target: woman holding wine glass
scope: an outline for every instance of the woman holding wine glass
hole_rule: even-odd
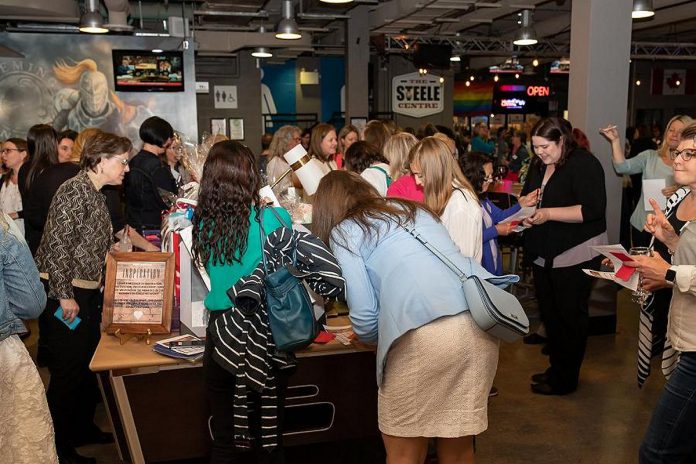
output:
[[[671,216],[664,215],[654,202],[655,213],[648,216],[645,229],[666,246],[672,256],[671,263],[658,254],[634,257],[645,289],[650,291],[671,287],[672,291],[667,337],[677,355],[668,367],[669,379],[656,408],[640,449],[640,464],[647,464],[669,462],[685,462],[696,457],[696,310],[696,209],[696,124],[691,124],[683,130],[678,147],[672,154],[675,182],[688,188],[674,194],[683,197]]]

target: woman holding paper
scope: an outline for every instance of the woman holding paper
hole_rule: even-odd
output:
[[[547,331],[550,366],[545,372],[532,376],[532,392],[545,395],[563,395],[576,391],[588,334],[588,302],[593,280],[583,272],[583,268],[598,269],[600,262],[599,255],[590,248],[594,245],[607,244],[605,213],[606,203],[604,172],[600,162],[590,153],[578,147],[572,136],[570,122],[560,118],[547,118],[538,122],[531,131],[533,149],[537,155],[530,165],[526,181],[521,193],[525,196],[540,188],[539,204],[533,215],[523,221],[530,228],[525,233],[525,261],[532,263],[536,297],[538,301],[542,320]]]
[[[645,289],[672,288],[672,296],[668,329],[668,338],[675,352],[672,363],[663,363],[663,369],[667,368],[669,379],[656,408],[640,449],[640,464],[692,462],[696,455],[696,310],[696,192],[696,123],[685,128],[681,135],[681,141],[672,156],[674,160],[674,175],[676,183],[688,186],[688,193],[676,208],[676,213],[667,218],[657,207],[654,215],[648,215],[646,229],[665,245],[673,254],[671,264],[659,255],[634,257],[643,280]]]
[[[612,125],[599,130],[610,142],[612,147],[612,159],[616,173],[630,175],[642,173],[643,187],[639,201],[630,219],[632,227],[632,246],[648,246],[651,236],[643,230],[647,215],[647,211],[650,211],[645,194],[647,188],[658,183],[661,188],[662,198],[669,197],[677,190],[678,185],[674,185],[670,152],[676,149],[679,142],[680,134],[684,127],[691,122],[691,118],[683,115],[678,115],[671,118],[666,127],[664,140],[657,151],[649,149],[642,152],[632,158],[626,159],[623,146],[616,126]]]
[[[292,172],[281,178],[291,167],[283,157],[283,155],[301,143],[301,133],[299,128],[295,126],[287,125],[278,129],[273,136],[269,149],[270,153],[266,171],[267,173],[267,179],[270,185],[279,182],[272,188],[275,194],[278,198],[291,187],[301,187],[301,185]]]
[[[534,190],[528,195],[519,198],[518,203],[507,209],[502,210],[493,204],[487,195],[487,190],[494,181],[493,172],[493,164],[490,158],[483,152],[469,152],[459,160],[463,173],[470,181],[477,192],[482,205],[483,217],[483,251],[482,266],[494,275],[502,275],[502,255],[497,240],[497,236],[506,236],[513,232],[518,223],[512,222],[501,222],[520,211],[522,207],[531,207],[536,206],[540,190]]]

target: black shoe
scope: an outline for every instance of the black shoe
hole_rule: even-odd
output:
[[[76,447],[92,444],[98,444],[102,445],[107,444],[114,443],[114,438],[112,433],[108,432],[104,432],[97,428],[95,428],[84,436],[79,438],[75,444]]]
[[[549,375],[545,372],[541,373],[539,373],[532,375],[531,379],[533,383],[548,383],[549,377]]]
[[[72,450],[70,451],[57,454],[59,459],[59,464],[96,464],[96,459],[92,457],[88,457],[80,455],[76,451]]]
[[[545,344],[547,340],[547,338],[542,336],[537,333],[533,333],[533,334],[528,335],[523,338],[523,343],[526,344]]]
[[[494,397],[499,395],[499,392],[497,388],[498,387],[492,386],[489,392],[489,398]]]
[[[545,395],[550,395],[559,396],[566,395],[572,393],[576,389],[560,389],[552,387],[549,383],[537,383],[531,385],[531,391],[536,394]]]

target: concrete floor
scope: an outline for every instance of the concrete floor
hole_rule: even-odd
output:
[[[489,430],[477,438],[477,464],[518,464],[523,463],[546,464],[572,463],[577,464],[620,464],[637,462],[637,451],[653,409],[664,383],[658,364],[654,364],[653,373],[642,390],[636,387],[636,353],[638,318],[638,308],[630,300],[630,295],[623,290],[619,295],[617,334],[591,337],[581,375],[581,385],[576,393],[563,397],[547,397],[531,394],[529,376],[546,369],[546,357],[541,354],[539,346],[525,345],[521,343],[503,345],[495,384],[501,394],[490,401]],[[330,446],[314,446],[288,450],[287,464],[332,463],[359,464],[382,461],[380,448],[373,443],[342,443]],[[114,445],[82,447],[80,453],[97,457],[99,464],[120,464]],[[97,421],[106,431],[108,427],[104,410],[99,408]],[[28,342],[33,349],[33,336]]]

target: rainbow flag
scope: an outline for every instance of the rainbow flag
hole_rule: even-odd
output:
[[[466,81],[455,81],[454,86],[453,111],[455,116],[467,116],[479,114],[488,114],[491,112],[494,86],[494,82],[470,82],[470,86],[466,86]]]

